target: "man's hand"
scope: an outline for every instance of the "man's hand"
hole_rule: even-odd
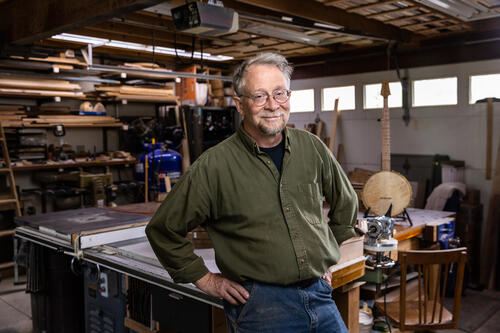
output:
[[[334,267],[335,266],[331,266],[324,274],[322,277],[330,286],[331,284],[331,280],[332,274]]]
[[[216,297],[222,297],[230,303],[234,305],[245,304],[249,296],[248,291],[244,287],[239,284],[224,277],[220,274],[216,274],[209,272],[197,281],[196,280],[195,284],[198,288],[210,295]]]

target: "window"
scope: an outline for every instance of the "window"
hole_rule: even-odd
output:
[[[422,80],[417,80],[413,81],[413,107],[424,106],[451,105],[457,105],[457,77],[452,77],[450,78],[445,78]]]
[[[306,89],[304,90],[293,90],[291,94],[290,101],[290,112],[314,112],[314,89]]]
[[[381,90],[382,84],[378,83],[376,84],[369,84],[364,86],[364,109],[379,109],[383,107],[383,97],[381,94]],[[398,107],[402,107],[402,87],[400,82],[390,82],[389,84],[390,94],[388,98],[388,104],[390,108]]]
[[[353,85],[351,86],[336,87],[324,88],[322,90],[322,111],[333,111],[335,99],[339,97],[339,101],[338,110],[355,110],[355,88]]]
[[[478,100],[489,98],[500,98],[500,74],[493,74],[489,75],[476,75],[470,76],[470,84],[469,103],[474,104]]]

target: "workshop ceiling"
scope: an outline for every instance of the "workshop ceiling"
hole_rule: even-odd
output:
[[[172,48],[189,52],[193,50],[207,54],[233,57],[225,63],[230,65],[264,51],[278,52],[288,57],[298,66],[304,66],[327,62],[340,57],[354,58],[372,53],[376,50],[396,49],[403,53],[421,52],[425,49],[449,46],[448,52],[452,52],[458,45],[464,46],[500,41],[500,0],[461,1],[457,0],[402,0],[398,1],[346,0],[223,0],[224,7],[234,9],[239,15],[239,30],[235,33],[211,37],[196,35],[175,31],[170,9],[185,4],[183,0],[162,1],[148,0],[67,1],[63,0],[13,0],[0,2],[0,15],[4,17],[0,22],[4,34],[3,45],[48,47],[77,49],[84,47],[83,43],[55,39],[51,37],[61,33],[67,33],[106,39]],[[94,49],[95,53],[140,59],[152,59],[152,53],[107,46],[101,46]],[[175,55],[156,54],[154,60],[166,63],[176,63]],[[385,65],[381,55],[379,68]],[[489,58],[498,57],[494,51]]]

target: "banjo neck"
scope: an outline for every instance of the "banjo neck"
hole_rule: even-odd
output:
[[[389,84],[387,80],[382,83],[381,95],[383,96],[383,105],[381,122],[381,126],[382,132],[381,131],[382,147],[382,171],[391,171],[390,144],[390,120],[388,102],[388,97],[390,94]]]
[[[412,195],[411,185],[405,177],[397,172],[391,171],[390,154],[390,129],[389,131],[390,122],[388,102],[388,97],[390,93],[388,81],[383,81],[381,93],[384,99],[381,122],[382,134],[382,171],[376,173],[369,178],[363,187],[362,198],[363,204],[368,208],[376,215],[384,215],[392,205],[391,217],[401,214],[410,203]]]

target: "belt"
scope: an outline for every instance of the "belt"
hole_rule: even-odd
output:
[[[302,288],[306,288],[310,286],[318,280],[318,278],[309,278],[311,279],[302,280],[295,283],[290,284],[289,286]]]

